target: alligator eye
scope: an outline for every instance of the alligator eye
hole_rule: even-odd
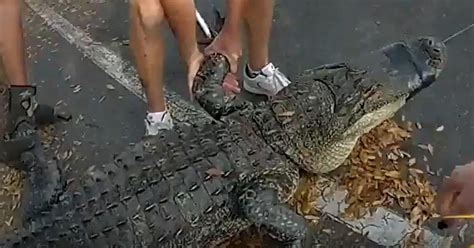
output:
[[[428,39],[428,44],[429,46],[433,46],[434,44],[433,40],[432,39]]]

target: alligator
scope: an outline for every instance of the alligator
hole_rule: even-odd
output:
[[[80,177],[66,187],[56,202],[36,214],[25,217],[23,225],[1,238],[0,247],[214,247],[252,225],[288,247],[303,247],[307,245],[308,228],[304,219],[286,204],[297,188],[301,171],[312,173],[326,173],[338,168],[347,157],[360,136],[394,114],[410,99],[437,80],[445,67],[447,50],[444,42],[432,37],[420,37],[409,40],[391,43],[358,61],[322,65],[305,71],[293,79],[291,84],[275,95],[261,101],[250,101],[238,95],[227,95],[221,86],[225,75],[229,72],[229,62],[220,53],[206,56],[196,76],[192,90],[196,101],[209,115],[192,112],[195,119],[177,123],[173,130],[166,130],[154,137],[147,137],[114,157],[113,161],[104,165],[91,167]]]

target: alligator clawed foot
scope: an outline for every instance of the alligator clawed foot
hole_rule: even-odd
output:
[[[237,95],[229,95],[224,88],[224,80],[227,74],[230,70],[230,65],[226,57],[222,54],[214,53],[215,54],[208,55],[201,65],[200,69],[194,80],[192,89],[194,97],[199,104],[213,117],[217,119],[239,110],[251,107],[251,103],[244,100]]]

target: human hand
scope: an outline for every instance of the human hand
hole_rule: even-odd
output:
[[[31,136],[23,136],[9,140],[0,140],[0,162],[5,163],[12,162],[12,161],[20,159],[20,157],[22,153],[33,148],[35,144],[35,139]]]
[[[188,83],[188,92],[192,101],[194,99],[192,90],[193,86],[194,80],[202,62],[204,58],[203,54],[199,52],[198,53],[192,56],[188,64],[188,73],[187,77]]]
[[[466,165],[456,166],[452,173],[450,178],[445,179],[436,197],[436,206],[440,215],[443,220],[443,228],[457,226],[463,222],[463,218],[443,219],[444,216],[474,214],[474,160]]]
[[[237,94],[241,91],[240,90],[239,84],[236,76],[239,58],[242,56],[242,51],[240,43],[240,40],[238,36],[233,36],[229,34],[224,32],[220,32],[215,39],[209,46],[205,48],[205,54],[208,55],[214,53],[218,53],[224,55],[227,59],[229,63],[230,67],[230,73],[228,73],[224,79],[223,88],[228,95],[232,93]]]
[[[224,32],[220,32],[211,44],[204,50],[206,55],[214,53],[219,53],[227,57],[228,61],[229,61],[231,73],[237,73],[238,61],[242,54],[242,50],[241,46],[240,41],[237,36],[233,37],[233,36]]]

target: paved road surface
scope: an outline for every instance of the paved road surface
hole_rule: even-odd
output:
[[[394,0],[390,1],[360,0],[331,1],[327,0],[300,0],[296,1],[278,1],[275,11],[273,35],[271,50],[272,61],[291,77],[303,69],[359,56],[366,52],[398,39],[424,34],[445,37],[474,22],[474,3],[470,0],[434,0],[412,1]],[[39,100],[53,105],[61,99],[75,115],[75,123],[58,128],[62,131],[66,131],[63,149],[74,149],[73,157],[67,165],[72,175],[92,166],[108,162],[112,154],[120,152],[126,145],[139,140],[144,131],[143,117],[145,112],[145,104],[94,64],[73,46],[43,23],[43,19],[28,9],[26,26],[31,80],[40,86]],[[423,92],[400,112],[408,119],[420,122],[424,128],[415,135],[414,143],[430,143],[435,148],[427,163],[432,171],[440,171],[443,176],[449,174],[454,165],[464,163],[474,158],[471,150],[474,134],[472,114],[474,107],[470,100],[474,94],[474,88],[470,85],[474,78],[474,30],[459,37],[450,44],[448,68],[437,83]],[[128,40],[127,1],[121,0],[108,1],[68,0],[35,0],[31,2],[46,4],[77,27],[88,32],[93,39],[129,60],[130,54],[127,46],[122,45]],[[323,247],[378,247],[376,244],[351,232],[347,227],[327,219],[320,228]],[[178,57],[176,45],[171,34],[168,30],[166,36],[167,51],[166,56],[166,83],[169,88],[181,94],[185,94],[185,79],[183,67]],[[210,0],[198,0],[198,5],[206,19]],[[443,124],[446,130],[440,133],[433,130]],[[467,231],[465,244],[473,239]],[[432,183],[438,184],[441,177],[435,176]],[[217,1],[220,7],[223,1]]]

